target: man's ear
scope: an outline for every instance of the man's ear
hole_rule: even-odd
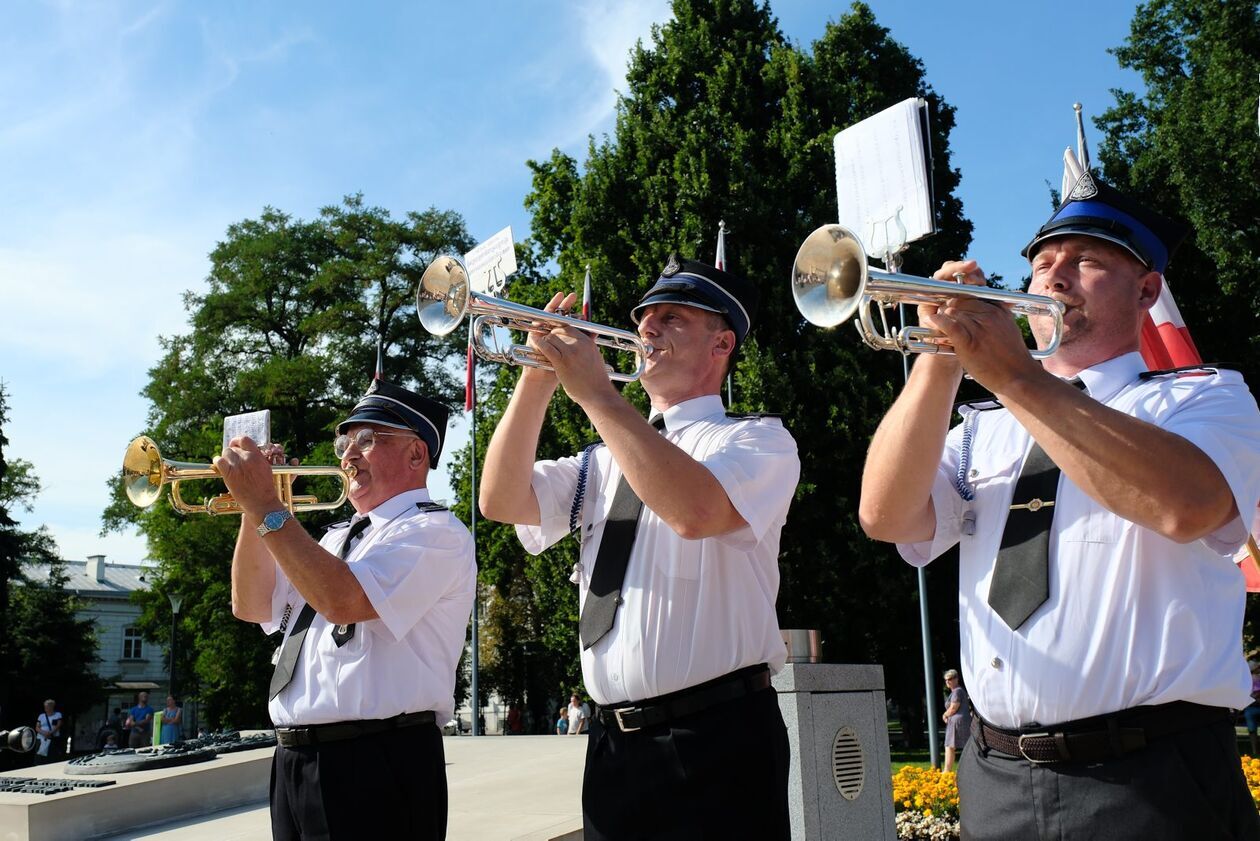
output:
[[[417,438],[413,444],[410,455],[410,463],[413,469],[421,467],[430,467],[431,463],[426,442],[421,439]]]
[[[719,355],[729,357],[733,354],[735,345],[735,334],[733,330],[725,329],[718,332],[714,346],[715,350],[719,351]]]
[[[1138,293],[1138,305],[1141,310],[1148,311],[1156,302],[1163,286],[1161,273],[1155,271],[1151,271],[1140,277]]]

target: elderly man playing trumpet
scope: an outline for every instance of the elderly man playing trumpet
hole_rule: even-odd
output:
[[[1245,593],[1242,576],[1230,558],[1249,533],[1240,512],[1252,512],[1260,498],[1260,411],[1239,374],[1219,368],[1148,373],[1138,351],[1141,321],[1161,290],[1161,274],[1183,234],[1178,227],[1086,175],[1024,250],[1032,266],[1030,292],[1050,296],[1066,306],[1060,350],[1039,364],[1028,354],[1013,316],[1002,306],[964,295],[920,309],[920,317],[957,355],[923,355],[872,441],[863,478],[860,519],[869,536],[897,543],[905,560],[920,566],[958,544],[962,670],[977,717],[957,771],[964,837],[976,839],[1049,838],[1166,839],[1260,837],[1256,811],[1242,777],[1230,710],[1247,704],[1250,682],[1240,643]],[[949,431],[955,395],[964,370],[993,393],[996,401],[962,407],[963,424]],[[975,261],[945,263],[937,277],[982,282]],[[1039,346],[1048,341],[1046,317],[1029,318]]]
[[[282,637],[268,707],[279,737],[271,777],[272,829],[276,839],[392,837],[444,839],[448,799],[440,725],[452,716],[455,669],[465,641],[477,574],[469,531],[446,508],[431,501],[425,484],[442,448],[448,411],[440,404],[378,379],[338,428],[334,450],[351,477],[348,497],[357,514],[348,522],[332,527],[317,543],[278,501],[270,466],[284,459],[280,447],[258,448],[249,438],[235,438],[214,463],[244,513],[232,565],[233,612],[238,616]]]

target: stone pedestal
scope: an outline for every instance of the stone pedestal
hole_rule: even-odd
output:
[[[882,666],[805,663],[789,663],[773,680],[789,736],[792,758],[789,786],[793,841],[865,841],[896,838],[883,674]]]

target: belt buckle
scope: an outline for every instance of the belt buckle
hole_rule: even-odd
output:
[[[617,708],[612,710],[618,727],[621,732],[633,732],[643,729],[640,727],[630,727],[625,724],[622,717],[623,713],[630,714],[642,711],[636,707],[630,707],[628,708]]]
[[[1053,737],[1050,732],[1039,732],[1037,733],[1019,734],[1017,742],[1017,746],[1020,753],[1025,760],[1034,765],[1050,764],[1058,760],[1041,760],[1030,757],[1027,753],[1024,746],[1024,740],[1027,738]]]

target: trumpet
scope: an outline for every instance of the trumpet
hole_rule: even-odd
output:
[[[929,328],[905,326],[894,332],[888,326],[887,311],[895,304],[944,304],[949,298],[968,297],[1008,305],[1015,314],[1047,316],[1053,320],[1053,333],[1045,348],[1029,351],[1035,359],[1050,357],[1058,349],[1062,336],[1063,304],[1049,297],[960,284],[868,268],[866,252],[853,232],[837,224],[827,224],[813,231],[800,246],[792,267],[791,281],[796,307],[806,319],[817,326],[833,327],[858,314],[857,327],[865,343],[873,348],[903,352],[954,354],[951,348],[924,340],[938,334]],[[875,327],[871,304],[877,304],[882,330]]]
[[[628,382],[637,380],[642,374],[653,348],[634,333],[526,306],[471,290],[467,270],[462,261],[450,256],[442,256],[434,260],[423,274],[416,292],[417,311],[423,327],[433,335],[444,336],[456,329],[467,314],[471,319],[471,342],[478,356],[490,362],[554,370],[545,357],[526,345],[516,344],[502,350],[493,339],[493,328],[498,327],[525,332],[544,333],[561,326],[575,327],[591,335],[597,345],[636,357],[634,370],[627,374],[610,367],[609,376],[613,381]]]
[[[122,480],[128,498],[138,507],[149,507],[159,498],[163,485],[170,485],[171,505],[182,514],[201,513],[213,515],[243,513],[243,509],[228,492],[208,498],[202,504],[190,504],[181,497],[180,486],[181,481],[219,478],[219,471],[212,465],[172,461],[162,457],[156,444],[148,436],[139,436],[129,444],[123,461]],[[356,471],[352,466],[348,471],[336,466],[273,466],[272,471],[278,496],[290,512],[330,510],[340,507],[348,498],[349,482]],[[341,480],[341,492],[334,501],[321,501],[315,496],[293,494],[293,482],[299,476],[330,476]]]

